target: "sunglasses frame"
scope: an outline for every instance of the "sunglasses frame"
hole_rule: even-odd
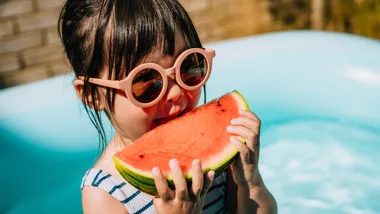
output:
[[[166,69],[159,65],[155,63],[144,63],[140,65],[133,69],[125,79],[121,80],[110,80],[95,78],[88,78],[88,81],[93,84],[120,90],[124,90],[127,97],[134,105],[144,108],[152,106],[158,103],[162,99],[165,94],[167,90],[168,84],[168,76],[175,74],[175,80],[179,86],[186,90],[191,91],[198,89],[206,83],[210,76],[212,68],[212,60],[216,55],[215,50],[211,49],[196,48],[188,49],[179,55],[174,64],[171,68]],[[161,91],[157,98],[148,103],[144,103],[137,101],[133,95],[132,90],[132,82],[136,75],[136,74],[145,69],[153,69],[159,72],[162,76],[163,84]],[[180,67],[186,57],[193,53],[197,53],[202,54],[205,58],[207,62],[207,73],[202,82],[195,86],[189,86],[185,84],[181,78],[180,73]],[[83,76],[79,76],[78,79],[84,81],[85,77]]]

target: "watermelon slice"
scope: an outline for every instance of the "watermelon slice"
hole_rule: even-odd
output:
[[[237,155],[238,151],[230,142],[230,138],[232,134],[227,133],[226,129],[230,124],[231,119],[239,117],[239,109],[249,110],[248,104],[238,91],[233,91],[193,110],[180,117],[163,124],[148,132],[138,139],[132,144],[113,156],[116,168],[123,177],[131,184],[142,191],[151,194],[156,194],[156,190],[151,170],[154,166],[158,166],[167,179],[169,186],[173,187],[173,181],[168,164],[170,159],[175,158],[179,161],[180,166],[188,182],[191,183],[191,168],[193,159],[198,159],[201,161],[204,173],[206,173],[210,170],[215,170],[215,177],[224,171]]]

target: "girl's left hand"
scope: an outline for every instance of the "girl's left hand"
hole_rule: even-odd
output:
[[[230,142],[239,150],[239,155],[237,158],[230,166],[235,183],[240,187],[247,187],[251,188],[259,185],[259,181],[258,162],[259,158],[260,138],[260,127],[261,121],[255,114],[250,111],[244,110],[240,110],[239,113],[242,116],[231,120],[231,125],[227,128],[227,132],[237,135],[231,137]],[[243,137],[247,143],[243,143],[237,136]]]

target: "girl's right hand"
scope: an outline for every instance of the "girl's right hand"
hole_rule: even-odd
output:
[[[201,213],[206,193],[212,185],[214,178],[214,171],[209,171],[203,180],[202,166],[199,160],[194,160],[192,164],[192,184],[191,188],[188,188],[185,178],[179,165],[177,159],[172,159],[169,163],[170,168],[173,176],[174,186],[175,184],[175,190],[170,189],[167,182],[165,178],[158,167],[153,168],[152,171],[157,191],[159,196],[154,199],[154,205],[158,213],[173,214],[192,214]]]

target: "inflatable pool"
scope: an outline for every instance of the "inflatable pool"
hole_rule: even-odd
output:
[[[266,183],[277,199],[280,213],[377,213],[380,209],[380,112],[380,42],[352,35],[322,32],[296,31],[269,34],[205,45],[214,48],[217,52],[212,75],[207,85],[208,99],[212,99],[226,92],[237,89],[246,97],[252,109],[262,120],[262,140],[260,169]],[[75,95],[71,83],[73,76],[65,75],[34,83],[2,90],[0,92],[0,169],[2,173],[0,177],[0,213],[12,214],[31,213],[40,214],[81,213],[80,191],[79,187],[83,174],[93,163],[97,154],[98,144],[97,134]]]

